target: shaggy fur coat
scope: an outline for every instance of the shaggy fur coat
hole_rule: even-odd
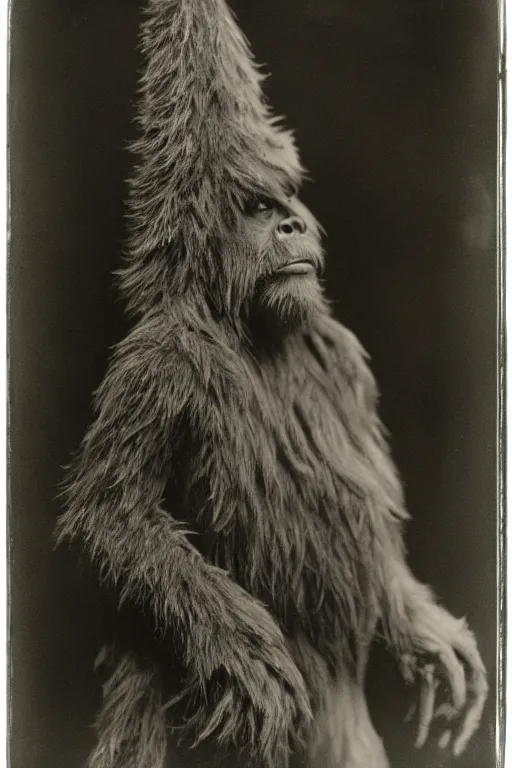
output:
[[[149,0],[140,40],[146,63],[140,85],[139,132],[128,206],[130,228],[126,259],[119,275],[121,289],[134,320],[133,330],[117,347],[95,399],[95,417],[68,472],[64,492],[65,509],[58,523],[58,539],[77,541],[126,608],[144,614],[153,632],[154,651],[142,656],[127,638],[103,651],[98,662],[109,669],[90,768],[160,768],[164,765],[170,723],[197,743],[211,737],[261,768],[285,768],[293,752],[313,768],[383,768],[387,762],[364,701],[364,676],[368,647],[377,630],[401,660],[406,674],[412,681],[424,653],[464,653],[465,646],[481,681],[485,676],[470,632],[437,605],[428,589],[414,580],[405,563],[401,529],[407,517],[402,490],[377,412],[377,389],[362,348],[352,333],[335,321],[324,301],[306,329],[276,333],[272,344],[255,344],[248,334],[246,321],[258,276],[240,229],[240,209],[249,194],[284,200],[286,188],[299,186],[303,173],[293,138],[272,114],[261,92],[262,78],[224,0]],[[170,700],[165,682],[173,657],[180,659],[179,694]]]

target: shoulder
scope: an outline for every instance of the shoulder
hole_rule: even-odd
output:
[[[188,317],[186,313],[155,311],[142,317],[125,338],[114,347],[109,368],[101,389],[107,387],[150,389],[166,390],[177,395],[195,392],[197,396],[205,395],[213,388],[231,385],[240,379],[239,357],[211,326],[203,325],[193,317]]]
[[[190,375],[191,361],[189,352],[191,343],[185,339],[181,326],[162,313],[154,313],[142,317],[122,341],[118,342],[113,348],[106,379],[119,379],[120,383],[126,384],[136,378],[148,383],[157,378],[168,377],[170,373],[172,379]]]

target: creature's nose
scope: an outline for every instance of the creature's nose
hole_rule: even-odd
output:
[[[303,219],[298,216],[290,216],[280,221],[277,227],[277,234],[280,239],[284,239],[291,236],[299,234],[301,235],[306,232],[306,224]]]

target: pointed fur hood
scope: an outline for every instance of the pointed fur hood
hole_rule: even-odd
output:
[[[266,102],[261,89],[263,77],[254,61],[248,45],[224,0],[149,0],[142,29],[141,44],[146,66],[141,80],[138,114],[140,134],[134,145],[136,165],[129,192],[128,213],[130,233],[125,266],[120,272],[122,288],[132,310],[145,311],[155,303],[163,292],[181,292],[199,273],[201,259],[222,240],[222,235],[234,220],[234,210],[248,194],[261,192],[283,196],[283,185],[300,181],[302,169],[292,135],[282,128]]]

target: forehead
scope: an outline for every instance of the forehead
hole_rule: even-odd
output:
[[[272,199],[285,205],[288,200],[299,192],[301,185],[301,179],[283,174],[275,175],[277,176],[258,179],[255,179],[253,184],[248,186],[246,191],[248,196],[265,197]]]

